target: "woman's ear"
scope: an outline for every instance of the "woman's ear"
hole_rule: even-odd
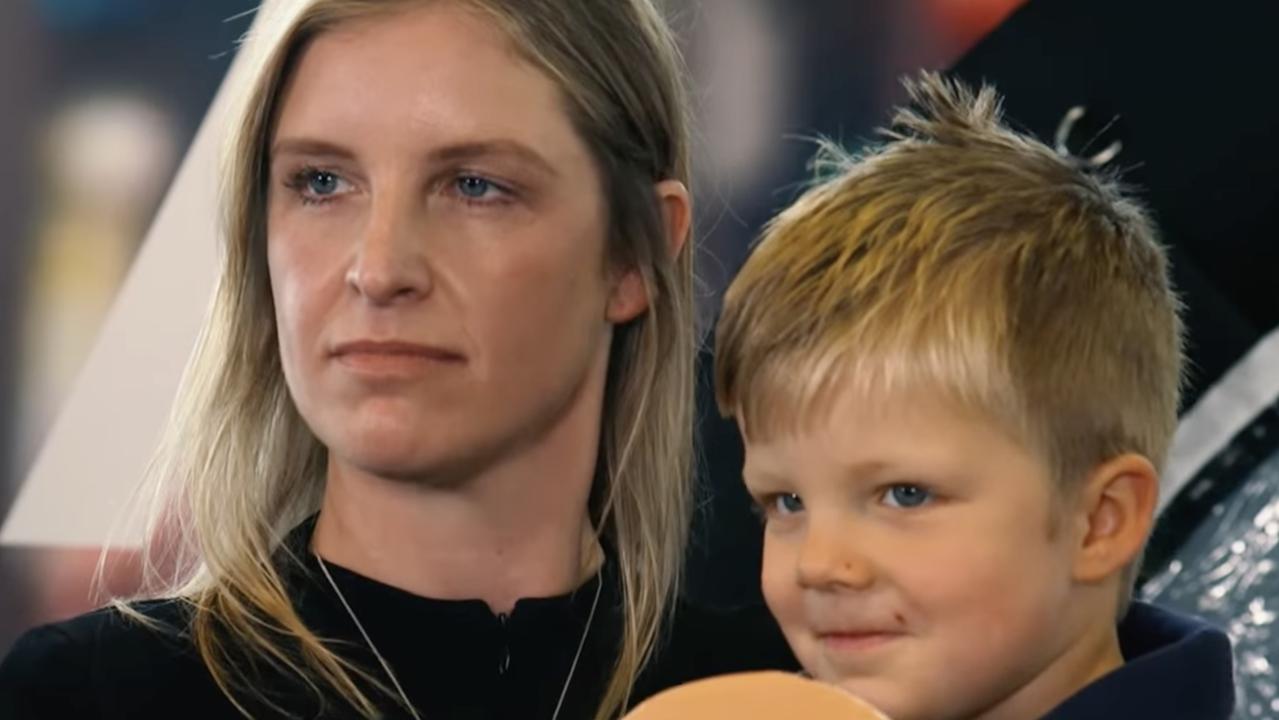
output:
[[[661,210],[668,251],[671,257],[677,257],[684,249],[690,233],[692,212],[690,195],[686,186],[678,180],[663,180],[654,185]],[[630,267],[620,272],[615,278],[607,309],[607,320],[612,323],[623,323],[632,320],[648,308],[650,301],[642,274],[638,268]]]
[[[655,190],[661,206],[669,253],[672,258],[677,257],[686,245],[690,234],[692,219],[691,197],[688,190],[682,181],[668,179],[656,183]]]
[[[1081,538],[1077,546],[1073,572],[1077,582],[1098,583],[1118,574],[1138,558],[1152,529],[1158,493],[1158,474],[1149,460],[1140,454],[1128,453],[1103,463],[1090,474],[1079,498],[1081,503],[1077,508]]]

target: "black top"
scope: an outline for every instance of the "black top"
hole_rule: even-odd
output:
[[[1118,630],[1125,664],[1086,687],[1045,716],[1042,720],[1088,720],[1146,718],[1162,720],[1230,720],[1234,706],[1235,690],[1233,685],[1231,643],[1225,634],[1194,619],[1142,603],[1134,603]]]
[[[494,615],[481,600],[445,601],[417,596],[329,563],[333,578],[423,718],[498,718],[551,719],[579,643],[598,587],[599,605],[558,718],[562,720],[592,717],[617,656],[622,620],[615,564],[609,560],[599,574],[571,595],[520,600],[509,615]],[[0,665],[0,718],[74,718],[235,718],[238,712],[217,687],[185,635],[159,633],[105,609],[27,632]],[[721,673],[771,668],[791,670],[798,666],[765,607],[712,611],[681,602],[655,654],[638,681],[631,703],[678,683]],[[334,650],[391,686],[307,548],[313,526],[309,521],[294,531],[286,542],[303,562],[279,563],[301,619],[321,637],[335,640]],[[333,698],[324,705],[288,674],[263,666],[252,685],[295,718],[347,718],[356,715],[349,706]],[[189,609],[177,601],[148,601],[138,606],[146,615],[180,629],[188,627]],[[409,717],[390,697],[374,694],[389,719]],[[245,697],[254,718],[283,717],[283,713]]]

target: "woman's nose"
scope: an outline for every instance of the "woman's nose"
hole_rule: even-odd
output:
[[[372,304],[383,305],[425,297],[431,290],[431,274],[428,259],[428,224],[411,202],[390,197],[374,201],[346,277],[348,285]]]

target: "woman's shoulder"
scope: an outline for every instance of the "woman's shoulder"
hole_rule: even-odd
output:
[[[161,688],[200,667],[186,636],[188,613],[184,603],[175,599],[140,602],[131,606],[137,617],[113,607],[102,608],[70,619],[37,627],[21,635],[0,664],[0,717],[34,718],[93,717],[115,717],[119,698],[135,687]]]
[[[40,626],[30,630],[19,638],[0,667],[13,671],[16,664],[22,668],[72,666],[93,662],[106,649],[114,662],[131,651],[178,653],[188,646],[186,641],[190,612],[186,603],[175,599],[139,601],[129,605],[130,613],[111,605],[69,619]]]

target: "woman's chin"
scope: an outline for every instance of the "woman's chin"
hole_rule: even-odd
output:
[[[459,443],[439,442],[439,436],[432,438],[433,442],[423,440],[423,436],[404,438],[384,435],[376,438],[355,438],[329,446],[331,473],[360,475],[390,481],[414,483],[440,488],[458,485],[472,474],[477,464],[475,456],[459,452]]]
[[[447,462],[418,438],[409,439],[383,435],[375,438],[352,438],[329,445],[332,468],[340,474],[356,474],[372,476],[382,479],[404,481],[421,481],[436,475]]]

